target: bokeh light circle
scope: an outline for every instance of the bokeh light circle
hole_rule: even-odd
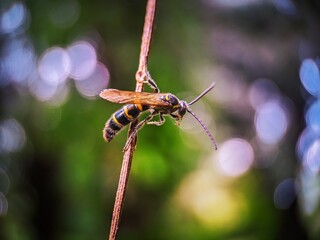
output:
[[[301,160],[303,159],[305,154],[313,143],[319,139],[320,139],[320,129],[309,127],[311,126],[307,126],[304,130],[300,135],[297,145],[297,149],[296,150],[298,155]]]
[[[304,59],[300,67],[300,73],[299,71],[300,79],[301,81],[306,90],[311,94],[315,96],[319,96],[320,94],[320,72],[318,67],[315,61],[311,59]]]
[[[2,73],[5,77],[1,77],[1,72],[0,75],[0,86],[2,85],[4,86],[11,82],[20,83],[20,84],[27,80],[29,76],[34,70],[36,66],[36,56],[34,52],[33,45],[30,39],[24,37],[20,37],[13,40],[10,40],[3,43],[3,56],[0,60],[0,62]]]
[[[305,115],[307,125],[312,127],[313,129],[318,128],[316,129],[320,129],[320,100],[316,100],[310,105]]]
[[[320,171],[320,139],[316,139],[310,146],[307,150],[304,155],[303,162],[304,166],[315,173],[319,173]]]
[[[108,84],[110,79],[110,75],[108,70],[106,66],[102,63],[98,63],[95,68],[94,72],[87,78],[84,79],[80,81],[75,81],[75,86],[79,93],[86,97],[91,98],[98,96],[101,91],[102,90],[107,87]]]
[[[251,146],[246,140],[238,138],[234,138],[229,140],[222,144],[222,145],[219,149],[217,158],[221,168],[226,175],[235,177],[243,174],[248,171],[252,164],[254,160],[254,152]]]
[[[14,152],[18,151],[24,146],[26,139],[25,133],[24,129],[18,121],[14,119],[7,119],[0,124],[0,151],[7,152]]]
[[[18,2],[11,5],[9,9],[0,15],[0,32],[5,33],[12,33],[19,30],[25,30],[28,26],[29,20],[28,22],[28,17],[27,10],[25,6],[22,2]]]
[[[279,91],[277,87],[271,80],[267,79],[258,79],[251,84],[248,95],[249,101],[252,107],[256,110],[258,110],[261,105],[273,98],[277,95]]]
[[[295,180],[291,178],[287,178],[289,179],[286,179],[280,183],[279,183],[274,192],[274,202],[275,206],[279,209],[288,209],[292,204],[295,199],[296,195],[295,184]]]
[[[71,64],[70,77],[71,77],[76,80],[82,80],[88,77],[92,74],[95,69],[97,61],[97,59],[96,52],[94,48],[89,42],[84,41],[80,41],[74,43],[67,48],[67,52],[69,55]]]
[[[276,144],[282,139],[288,128],[288,117],[286,113],[286,109],[277,101],[272,100],[263,104],[257,111],[255,117],[255,126],[257,134],[259,138],[263,143],[270,144]]]
[[[43,81],[50,85],[55,86],[56,86],[64,82],[68,78],[70,71],[70,61],[68,53],[63,49],[59,47],[54,47],[49,49],[42,55],[42,56],[39,61],[38,68],[39,74]]]

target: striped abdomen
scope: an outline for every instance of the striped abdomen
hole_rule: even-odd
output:
[[[114,113],[107,122],[106,121],[105,127],[103,130],[103,135],[104,139],[108,142],[112,140],[117,133],[123,128],[131,122],[138,117],[141,112],[146,110],[149,109],[149,106],[137,104],[131,104],[123,106],[120,110],[119,110]]]

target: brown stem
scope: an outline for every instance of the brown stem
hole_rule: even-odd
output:
[[[131,166],[133,154],[135,146],[131,146],[133,145],[131,143],[124,153],[122,165],[120,174],[119,179],[118,187],[116,195],[112,219],[109,236],[109,240],[115,240],[116,238],[119,226],[120,218],[122,210],[124,203],[124,198],[127,184]],[[131,141],[134,142],[136,141]]]
[[[123,160],[119,180],[115,201],[110,230],[109,236],[109,240],[115,240],[117,235],[120,219],[121,214],[124,203],[124,198],[125,194],[132,161],[134,151],[136,147],[137,137],[135,137],[124,151]],[[139,62],[139,66],[136,75],[136,91],[140,93],[143,89],[143,84],[146,79],[148,69],[147,67],[148,57],[151,39],[153,24],[154,16],[156,5],[156,0],[148,0],[146,9],[146,13],[144,25],[141,45]],[[139,121],[135,121],[131,123],[128,135],[129,136],[135,128]]]
[[[143,84],[146,78],[147,73],[148,69],[147,68],[148,58],[151,40],[152,34],[153,24],[155,12],[156,4],[156,0],[148,0],[146,10],[145,20],[144,25],[142,39],[141,46],[140,50],[139,65],[136,75],[136,91],[140,93],[143,89]]]

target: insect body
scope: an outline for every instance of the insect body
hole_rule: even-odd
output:
[[[125,104],[122,108],[114,113],[106,123],[103,132],[103,137],[107,142],[111,141],[118,132],[131,122],[139,117],[140,113],[148,110],[151,113],[137,125],[133,133],[129,137],[130,142],[139,129],[146,124],[153,124],[159,126],[165,122],[163,115],[169,115],[175,119],[178,124],[187,111],[194,116],[204,129],[217,149],[216,143],[211,133],[199,118],[191,111],[190,106],[211,90],[215,85],[214,83],[195,99],[192,102],[188,103],[186,101],[180,100],[177,97],[170,93],[158,93],[139,92],[125,91],[114,89],[105,89],[100,93],[100,97],[111,102]],[[155,115],[159,115],[160,121],[150,121]]]
[[[146,110],[150,107],[146,105],[136,104],[129,104],[124,106],[120,109],[121,110],[116,111],[112,116],[106,123],[105,127],[103,131],[103,135],[104,139],[108,142],[111,141],[118,132],[132,121],[138,117],[141,112]]]

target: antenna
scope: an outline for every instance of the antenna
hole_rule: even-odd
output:
[[[193,113],[189,107],[191,105],[198,101],[201,98],[215,87],[215,82],[212,82],[210,86],[205,90],[197,97],[192,101],[189,103],[188,104],[187,110],[200,124],[207,134],[214,145],[215,149],[216,151],[217,149],[217,144],[214,138],[210,132],[209,130],[198,116],[194,113]]]
[[[213,83],[197,97],[192,101],[189,103],[188,104],[188,105],[192,105],[193,104],[199,100],[201,98],[215,87],[215,82],[211,82]]]
[[[198,121],[205,131],[211,140],[214,145],[215,149],[216,151],[217,149],[217,144],[214,138],[208,129],[202,121],[196,114],[192,112],[190,108],[187,108],[187,111]]]

